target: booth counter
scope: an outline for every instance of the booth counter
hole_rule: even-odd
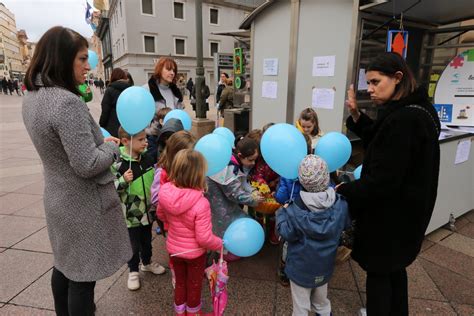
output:
[[[466,213],[474,208],[474,145],[472,145],[474,138],[474,134],[452,131],[443,131],[440,140],[440,149],[441,153],[440,162],[440,168],[438,190],[438,195],[432,217],[426,233],[427,234],[450,222],[450,217],[456,218]],[[470,140],[471,144],[469,155],[469,160],[455,165],[455,163],[458,147],[461,141]]]

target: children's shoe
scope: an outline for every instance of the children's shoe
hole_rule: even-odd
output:
[[[140,285],[139,272],[130,272],[128,276],[128,280],[127,283],[128,289],[132,291],[136,290],[140,288]]]
[[[279,245],[279,238],[273,229],[271,231],[270,229],[269,236],[269,240],[270,244],[275,245]]]
[[[342,263],[348,260],[350,257],[352,250],[344,246],[339,246],[337,249],[336,260],[335,258],[335,263],[338,264]]]
[[[361,308],[358,312],[358,316],[367,316],[367,313],[366,308]]]
[[[141,271],[148,272],[158,275],[164,274],[166,271],[166,269],[164,267],[157,263],[151,263],[147,265],[141,265]]]

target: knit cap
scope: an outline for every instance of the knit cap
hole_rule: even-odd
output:
[[[299,166],[298,172],[298,176],[300,184],[309,192],[319,192],[324,191],[328,188],[329,182],[329,175],[328,168],[326,163],[323,159],[316,155],[310,154],[305,157],[302,161]]]

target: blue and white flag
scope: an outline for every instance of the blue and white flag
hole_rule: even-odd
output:
[[[92,12],[93,9],[92,8],[86,0],[86,4],[87,8],[86,6],[85,20],[87,24],[91,24]]]

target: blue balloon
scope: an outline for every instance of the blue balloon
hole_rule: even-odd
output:
[[[155,102],[150,92],[142,87],[133,86],[124,90],[120,95],[117,101],[117,117],[123,129],[132,136],[140,132],[148,126],[154,117],[155,111]]]
[[[183,110],[177,109],[171,111],[167,114],[166,115],[163,122],[167,123],[165,122],[171,118],[175,118],[180,120],[183,126],[184,130],[188,130],[187,131],[191,130],[191,118],[188,113]]]
[[[88,60],[91,70],[95,69],[98,64],[99,61],[98,56],[96,52],[91,50],[88,50]]]
[[[284,123],[280,123],[272,126],[264,133],[260,144],[261,152],[266,163],[279,175],[288,179],[296,179],[298,176],[298,167],[303,158],[307,155],[307,145],[304,136],[297,128],[292,125]]]
[[[264,243],[264,232],[262,226],[256,221],[250,218],[240,218],[231,223],[224,233],[223,239],[225,248],[235,255],[242,257],[247,257],[252,256],[259,252]]]
[[[358,166],[353,172],[353,173],[355,180],[356,180],[360,179],[362,170],[362,165]]]
[[[195,150],[203,154],[207,162],[208,168],[206,175],[211,176],[217,173],[223,169],[227,166],[231,158],[232,153],[232,149],[227,140],[223,136],[216,134],[208,134],[203,137],[197,142],[195,146]]]
[[[344,134],[337,132],[330,132],[323,136],[318,142],[315,149],[315,154],[319,156],[327,162],[329,172],[333,172],[347,163],[351,155],[352,148],[351,144],[349,140]]]
[[[100,127],[102,134],[104,138],[111,137],[111,134],[105,129],[101,127]]]
[[[217,134],[225,137],[228,142],[230,143],[231,147],[234,147],[235,137],[232,131],[229,129],[225,127],[217,127],[213,132],[213,134]]]

